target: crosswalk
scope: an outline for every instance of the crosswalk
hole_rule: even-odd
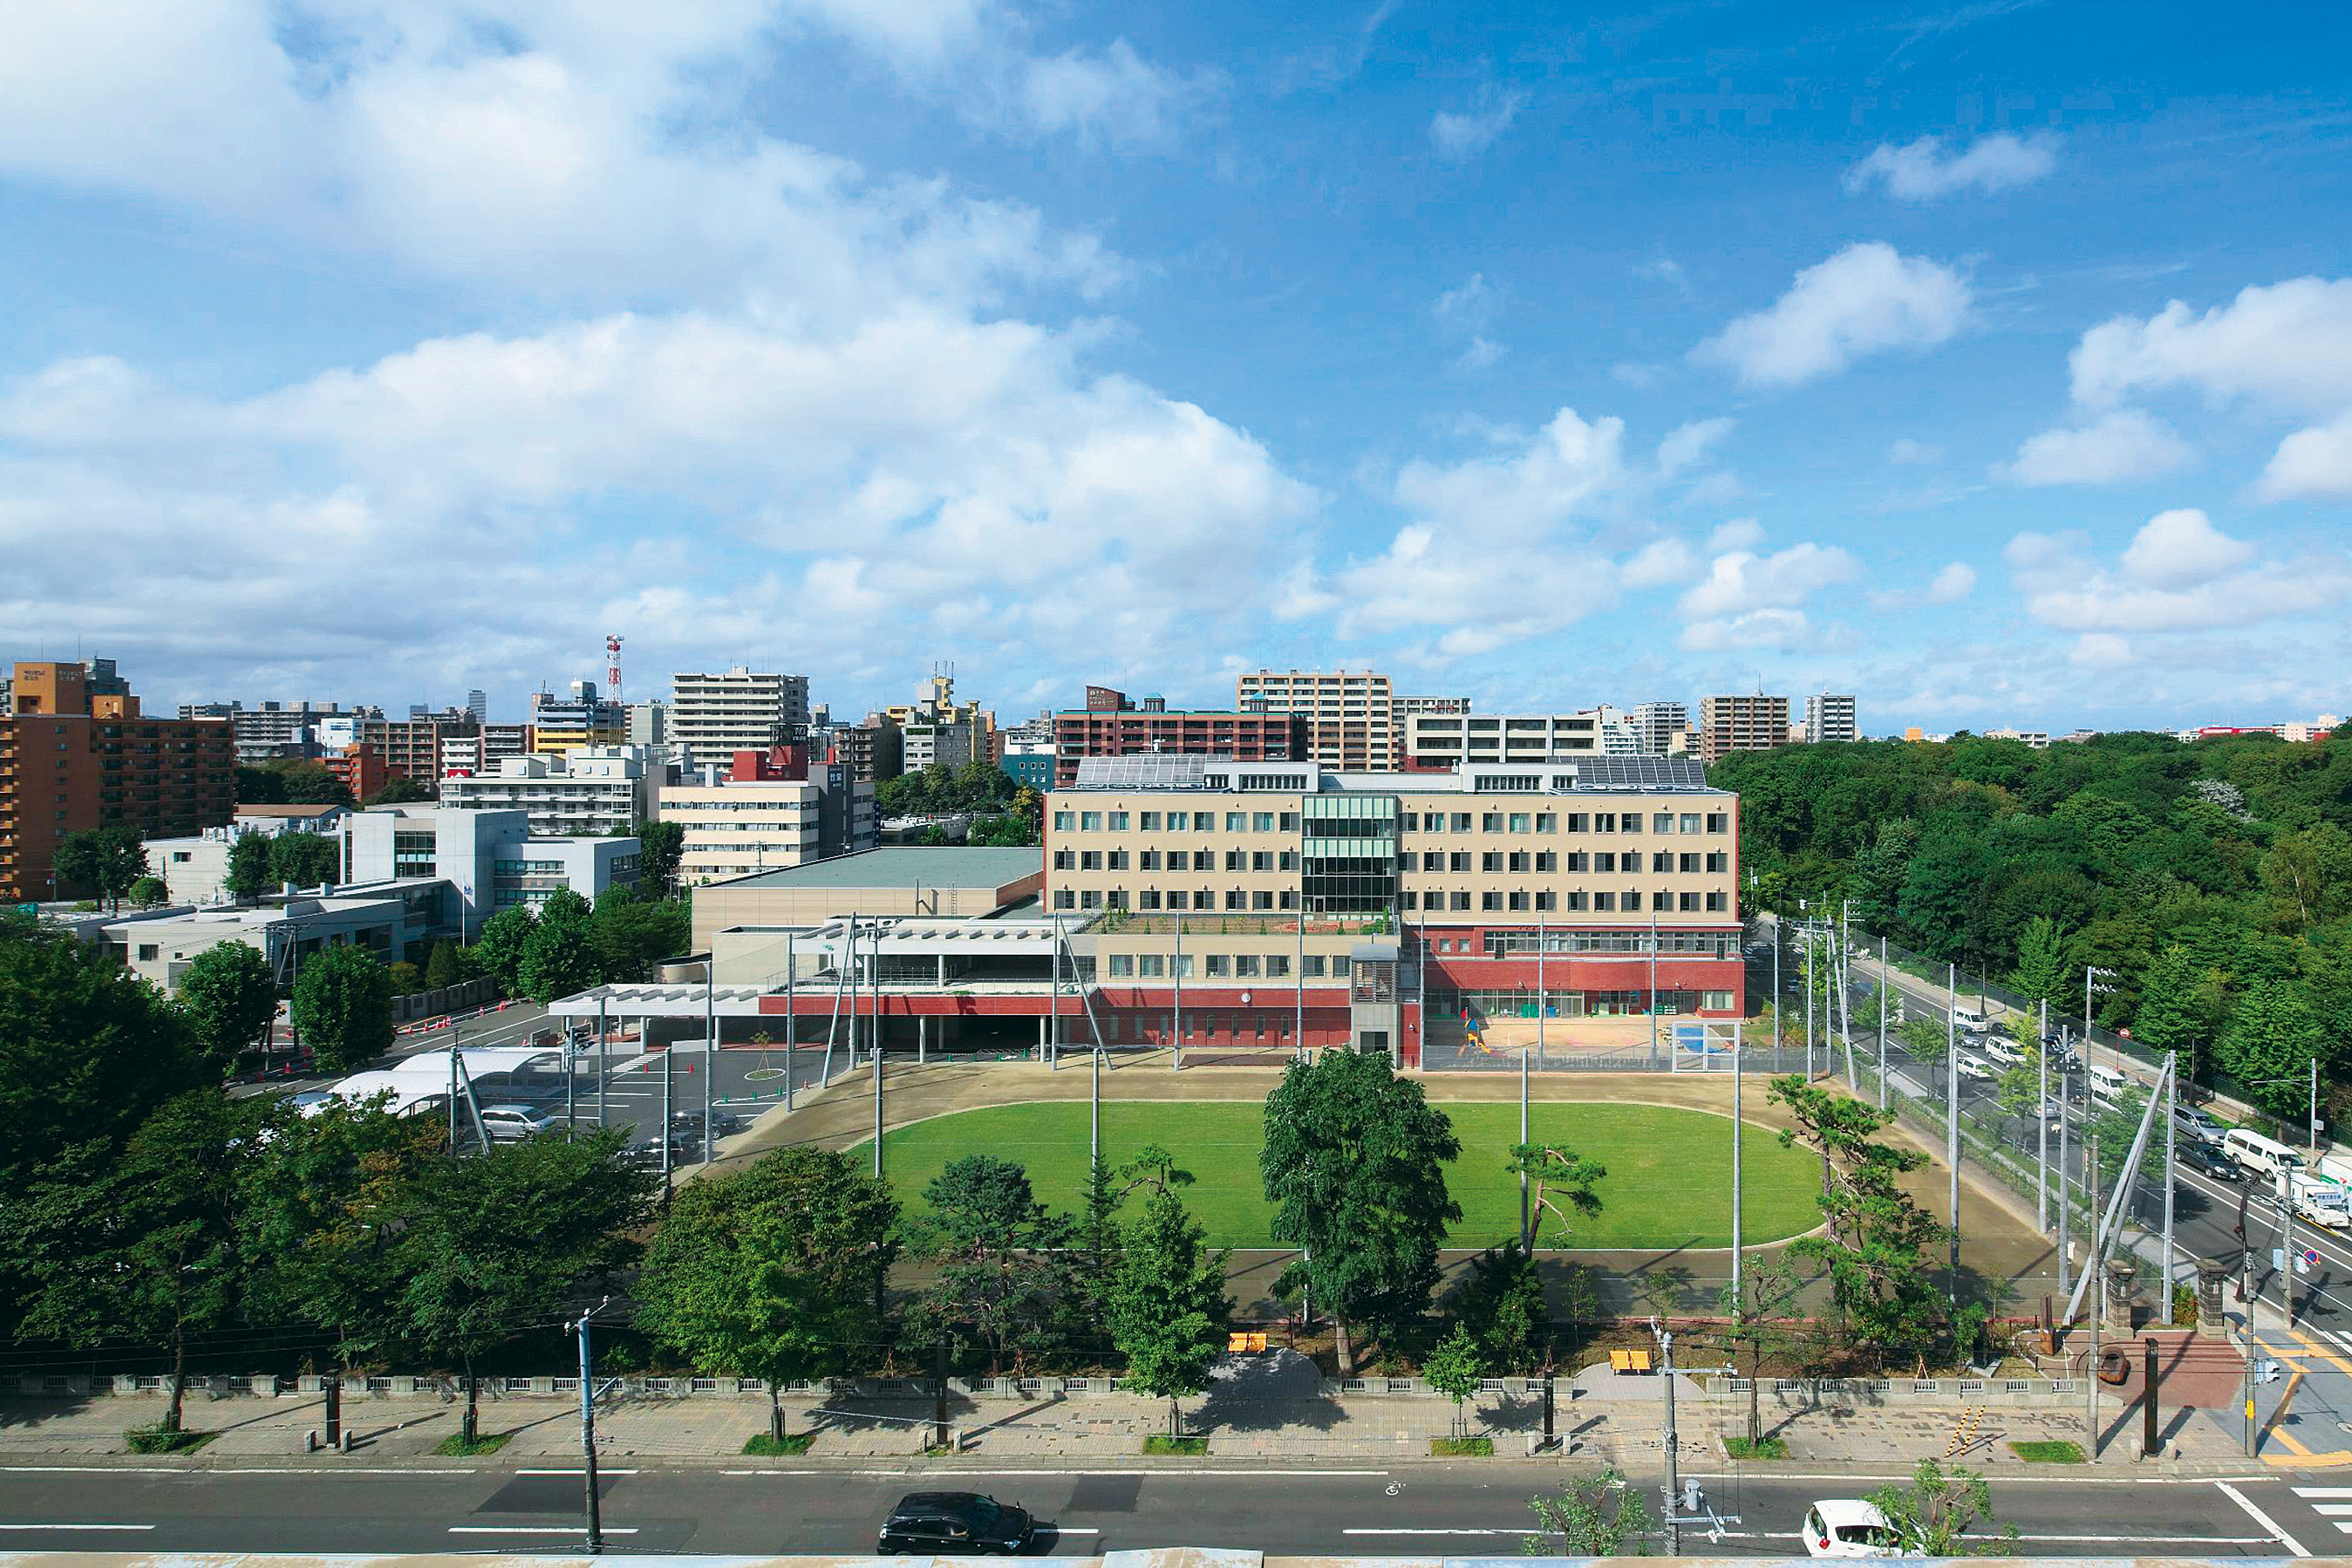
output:
[[[2342,1533],[2352,1536],[2352,1487],[2311,1487],[2296,1486],[2292,1489],[2295,1496],[2306,1501],[2315,1512],[2333,1524]]]

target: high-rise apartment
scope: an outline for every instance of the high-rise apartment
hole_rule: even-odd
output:
[[[1807,741],[1815,743],[1847,743],[1859,740],[1854,695],[1809,694],[1805,700],[1805,729]]]
[[[807,676],[753,671],[744,666],[734,666],[723,673],[683,672],[674,674],[667,723],[667,742],[687,747],[696,757],[717,758],[803,738],[809,720],[809,680]]]
[[[1701,744],[1704,759],[1712,763],[1735,751],[1768,750],[1790,742],[1790,700],[1786,696],[1738,695],[1706,696],[1701,702]]]
[[[7,710],[0,713],[0,902],[30,902],[83,889],[56,889],[51,879],[58,842],[68,834],[119,823],[137,827],[144,837],[187,835],[226,825],[235,814],[236,749],[231,725],[217,719],[147,719],[111,659],[94,658],[83,663],[20,662],[14,667]]]
[[[574,679],[561,695],[541,689],[531,695],[532,751],[547,754],[560,754],[582,746],[623,744],[628,742],[628,719],[623,703],[607,700],[595,681]]]
[[[487,696],[484,690],[478,689],[468,690],[466,708],[478,722],[487,722]]]
[[[1686,744],[1691,726],[1687,708],[1682,703],[1669,701],[1650,701],[1637,705],[1625,718],[1639,754],[1664,756],[1678,752]]]
[[[1402,724],[1391,679],[1375,672],[1278,671],[1264,669],[1237,676],[1236,709],[1243,712],[1295,713],[1307,720],[1308,755],[1326,767],[1350,772],[1386,771],[1399,766],[1404,755]]]

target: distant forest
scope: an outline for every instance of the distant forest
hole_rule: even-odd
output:
[[[2085,964],[2113,971],[2095,1019],[2152,1045],[2188,1051],[2198,1072],[2272,1087],[2259,1097],[2275,1110],[2300,1114],[2305,1098],[2278,1080],[2299,1079],[2315,1058],[2340,1087],[2352,1078],[2352,724],[2323,742],[2291,744],[2272,737],[2215,738],[2187,743],[2156,733],[2116,733],[2036,751],[2021,742],[1960,734],[1947,743],[1861,742],[1737,754],[1710,768],[1710,782],[1741,795],[1744,907],[1795,912],[1798,900],[1849,900],[1855,926],[2079,1015]]]

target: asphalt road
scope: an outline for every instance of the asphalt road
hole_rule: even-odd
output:
[[[906,1490],[965,1486],[1029,1508],[1047,1525],[1036,1551],[1058,1556],[1167,1545],[1254,1548],[1282,1554],[1515,1556],[1527,1529],[1528,1498],[1559,1482],[1559,1468],[1501,1462],[1467,1467],[1121,1469],[788,1470],[746,1464],[738,1469],[617,1468],[602,1476],[601,1506],[612,1552],[704,1553],[869,1552],[887,1507]],[[578,1471],[153,1468],[0,1470],[0,1547],[51,1551],[380,1552],[578,1549],[583,1484]],[[2002,1479],[1993,1488],[1997,1515],[2017,1526],[2032,1555],[2278,1556],[2336,1552],[2345,1534],[2287,1481],[2265,1474],[2230,1481],[2173,1480],[2121,1471],[2096,1480],[2074,1476]],[[1684,1533],[1685,1552],[1802,1555],[1794,1531],[1812,1500],[1857,1494],[1876,1482],[1853,1474],[1732,1475],[1698,1470],[1714,1509],[1739,1518],[1715,1544],[1699,1526]]]

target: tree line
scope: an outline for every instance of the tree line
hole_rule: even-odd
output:
[[[1747,903],[1790,913],[1850,900],[1853,921],[1872,933],[2004,984],[2069,1016],[2080,1014],[2085,968],[2109,971],[2093,997],[2095,1022],[2184,1056],[2184,1067],[2202,1079],[2225,1073],[2273,1112],[2300,1113],[2302,1076],[2315,1058],[2341,1100],[2352,1065],[2352,725],[2324,741],[2292,745],[2270,736],[2212,738],[2187,743],[2156,733],[2115,733],[2036,751],[2018,742],[1960,734],[1948,743],[1857,742],[1733,754],[1710,768],[1711,783],[1739,793]]]

